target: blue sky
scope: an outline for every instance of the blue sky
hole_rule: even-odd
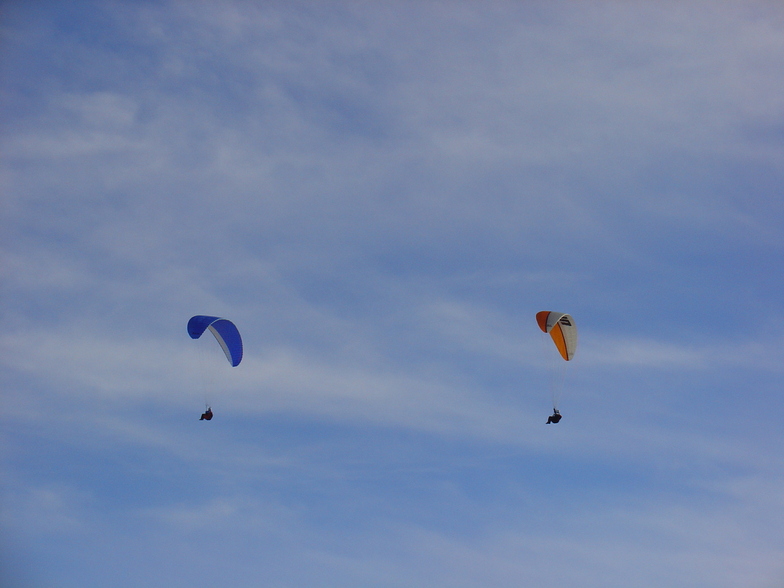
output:
[[[0,580],[9,587],[254,586],[289,587],[784,587],[784,403],[782,399],[784,204],[784,10],[777,2],[487,2],[40,2],[3,2],[0,74],[0,180],[3,194]],[[533,318],[540,309],[569,312],[580,329],[580,348],[566,375],[560,424],[550,427],[549,350]],[[194,313],[228,317],[239,326],[246,356],[236,370],[224,365],[220,349],[189,340],[184,327]],[[198,422],[206,400],[216,411],[212,422]]]

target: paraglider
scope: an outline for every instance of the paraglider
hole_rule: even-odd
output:
[[[229,363],[234,367],[239,365],[243,356],[243,348],[241,336],[236,326],[229,320],[217,317],[200,315],[196,315],[191,318],[188,323],[187,328],[188,333],[192,339],[199,339],[205,330],[209,329],[212,333],[223,350]]]
[[[219,317],[200,315],[196,315],[189,320],[187,326],[187,332],[192,339],[199,339],[207,329],[212,333],[223,351],[229,363],[232,367],[238,366],[242,360],[243,354],[243,346],[240,334],[236,326],[231,321]],[[211,420],[213,416],[211,408],[208,404],[207,409],[201,416],[200,420]]]
[[[573,319],[569,314],[549,311],[541,311],[536,314],[537,323],[542,332],[549,334],[561,358],[567,362],[573,359],[577,345],[577,330]],[[562,418],[557,406],[560,393],[561,382],[557,382],[554,372],[552,388],[553,404],[554,413],[547,419],[547,424],[557,424]],[[555,372],[563,373],[561,367],[554,366]]]

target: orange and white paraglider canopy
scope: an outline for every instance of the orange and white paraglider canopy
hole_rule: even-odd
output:
[[[577,345],[577,330],[574,321],[570,315],[563,313],[548,311],[541,311],[536,314],[536,319],[539,326],[542,331],[550,334],[553,341],[564,360],[569,361],[574,357]]]

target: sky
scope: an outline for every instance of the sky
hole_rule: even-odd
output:
[[[6,1],[0,4],[0,183],[2,194],[2,409],[0,417],[0,585],[11,588],[195,587],[558,588],[784,588],[783,269],[784,235],[784,7],[778,2],[163,1]],[[243,334],[245,359],[232,369],[213,340],[188,338],[185,323],[196,313],[229,318]],[[581,340],[573,362],[552,362],[554,348],[537,327],[534,314],[542,309],[572,314]],[[549,426],[553,376],[562,376],[561,423]],[[214,411],[212,422],[198,421],[207,403]]]

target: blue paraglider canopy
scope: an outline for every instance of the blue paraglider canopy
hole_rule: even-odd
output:
[[[229,320],[213,316],[195,315],[188,321],[187,330],[190,338],[199,339],[207,328],[211,331],[223,350],[229,363],[234,367],[239,365],[243,356],[243,348],[241,336],[236,326]]]

